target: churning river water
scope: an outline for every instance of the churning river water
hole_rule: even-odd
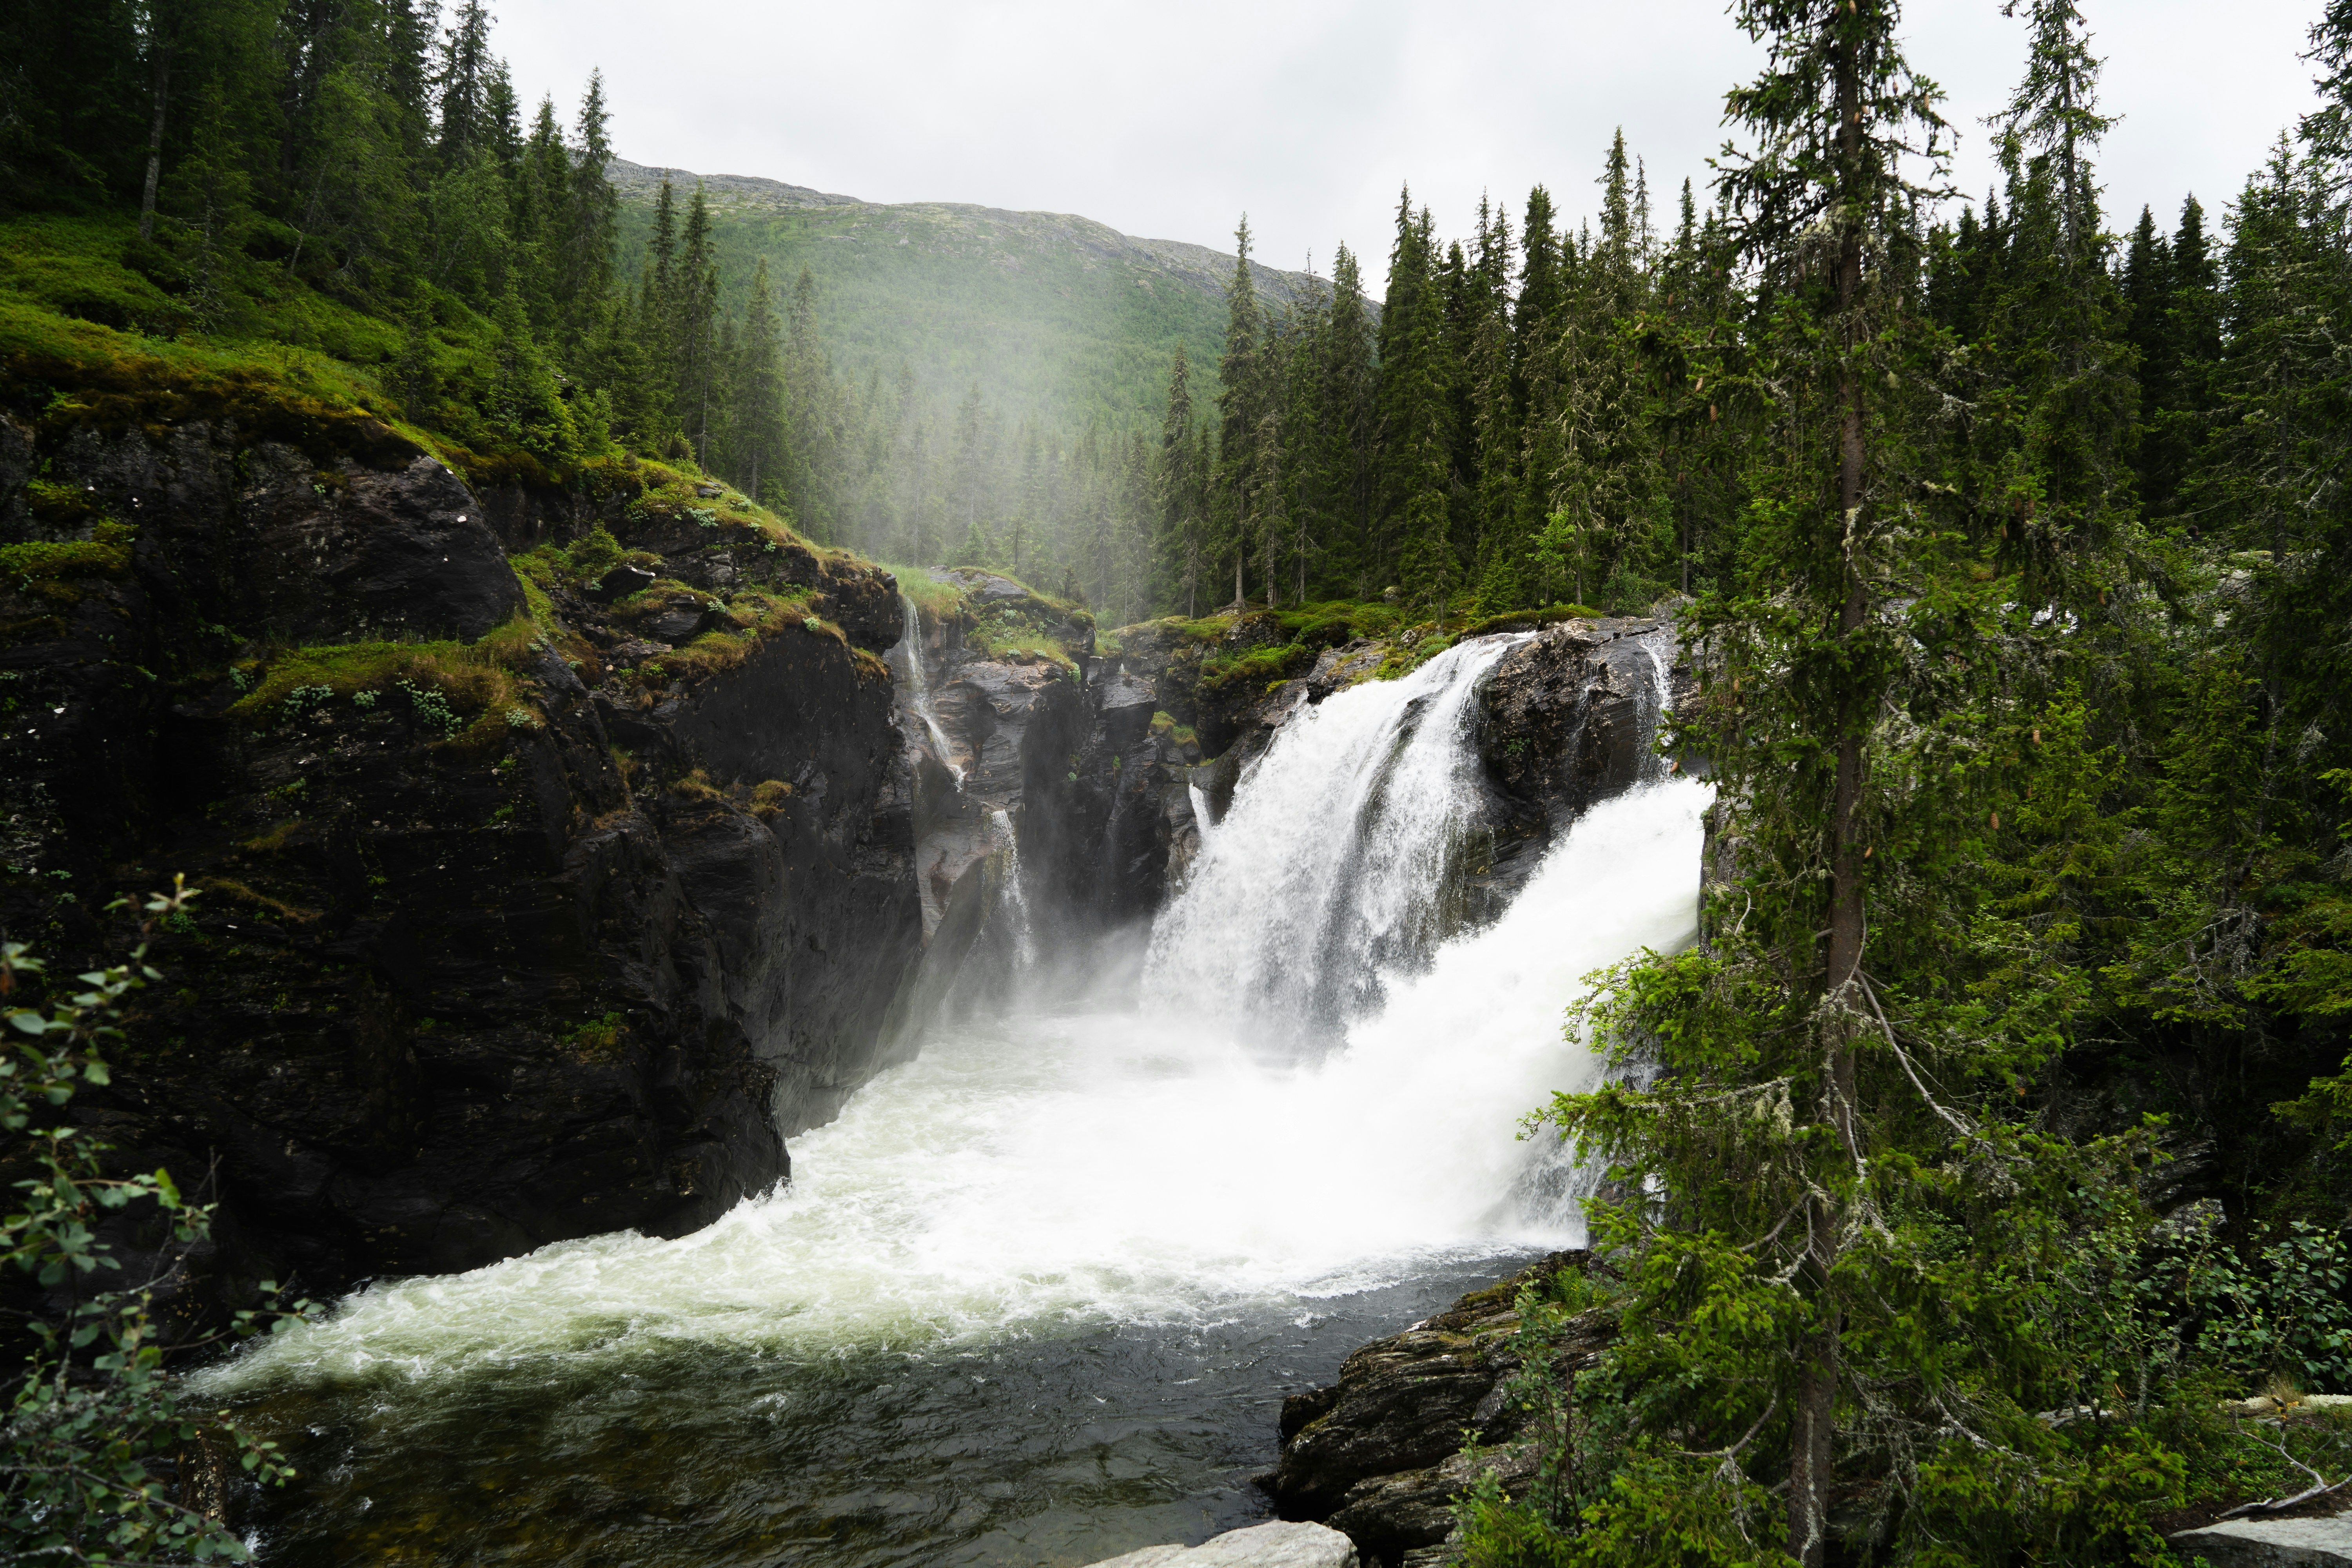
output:
[[[1265,1514],[1249,1478],[1273,1464],[1281,1397],[1330,1379],[1347,1352],[1577,1237],[1571,1184],[1555,1142],[1518,1137],[1519,1119],[1589,1073],[1560,1017],[1588,973],[1643,947],[1672,949],[1693,934],[1704,785],[1665,779],[1588,812],[1498,921],[1413,955],[1405,936],[1429,911],[1402,886],[1442,870],[1445,809],[1467,763],[1463,705],[1501,647],[1470,644],[1404,680],[1341,694],[1289,725],[1248,779],[1154,934],[1141,984],[1116,1003],[1067,1004],[937,1028],[917,1058],[874,1079],[833,1123],[794,1140],[793,1183],[676,1241],[619,1234],[556,1245],[472,1273],[376,1285],[205,1375],[207,1388],[286,1447],[302,1479],[259,1502],[253,1543],[269,1568],[353,1563],[676,1565],[1081,1564],[1160,1541],[1194,1541]]]

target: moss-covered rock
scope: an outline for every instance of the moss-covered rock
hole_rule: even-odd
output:
[[[71,973],[120,956],[108,900],[185,873],[204,895],[150,954],[175,988],[133,1020],[111,1087],[77,1100],[142,1167],[217,1173],[223,1247],[206,1265],[235,1281],[294,1277],[317,1294],[366,1274],[463,1269],[551,1240],[629,1226],[670,1233],[699,1224],[786,1172],[782,1135],[822,1119],[882,1062],[882,1015],[919,948],[908,773],[877,652],[899,633],[896,584],[869,564],[806,544],[779,520],[656,464],[625,483],[513,485],[500,520],[447,464],[389,428],[331,422],[289,443],[281,420],[173,419],[170,387],[144,389],[138,419],[53,417],[57,384],[0,386],[0,928]],[[649,562],[668,594],[700,605],[693,637],[657,647],[592,584],[625,562]],[[530,536],[509,560],[506,528]]]

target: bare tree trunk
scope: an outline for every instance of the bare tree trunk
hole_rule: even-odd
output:
[[[141,242],[152,240],[160,172],[160,154],[166,124],[172,47],[157,39],[152,88],[153,107],[138,234]]]

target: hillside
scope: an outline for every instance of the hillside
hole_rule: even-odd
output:
[[[659,183],[668,177],[683,198],[700,179],[711,207],[729,310],[739,308],[760,255],[783,289],[806,267],[817,283],[820,331],[839,369],[854,378],[895,377],[903,363],[929,398],[951,404],[976,380],[992,405],[1067,426],[1099,415],[1113,424],[1159,421],[1169,359],[1180,341],[1214,391],[1213,368],[1222,347],[1232,255],[1181,242],[1131,237],[1085,217],[939,203],[885,205],[760,178],[648,167],[615,159],[610,174],[622,197],[621,261],[626,277],[641,267]],[[1257,266],[1254,277],[1270,314],[1328,287],[1326,279]]]

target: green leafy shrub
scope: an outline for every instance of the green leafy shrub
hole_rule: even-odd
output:
[[[152,1287],[116,1284],[123,1265],[98,1232],[107,1215],[144,1206],[165,1217],[180,1258],[208,1239],[210,1208],[189,1202],[166,1171],[125,1176],[105,1174],[107,1146],[61,1115],[79,1089],[110,1081],[100,1047],[121,1038],[118,1022],[130,994],[162,976],[144,963],[147,934],[184,919],[194,893],[176,881],[173,889],[146,900],[140,941],[125,963],[58,984],[21,942],[0,945],[0,1016],[16,1046],[0,1058],[0,1124],[36,1173],[17,1183],[18,1206],[0,1220],[0,1266],[48,1290],[71,1283],[73,1304],[61,1321],[37,1315],[26,1322],[33,1347],[27,1361],[0,1388],[8,1414],[0,1426],[0,1541],[11,1562],[141,1563],[177,1561],[249,1561],[249,1550],[224,1521],[184,1501],[194,1465],[221,1466],[268,1486],[291,1479],[276,1446],[189,1408],[152,1312]],[[289,1312],[238,1311],[235,1333],[283,1325],[310,1308],[300,1301]],[[26,1004],[26,990],[46,990],[46,1003]]]

